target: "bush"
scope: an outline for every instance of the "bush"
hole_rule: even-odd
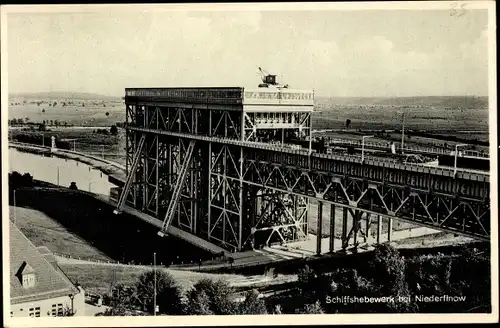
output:
[[[210,314],[221,315],[237,314],[238,310],[236,303],[232,299],[234,291],[226,281],[222,280],[215,281],[208,279],[202,279],[196,283],[193,288],[188,294],[188,301],[187,314],[200,314],[206,312],[210,312]]]
[[[299,309],[296,310],[296,313],[299,314],[323,314],[324,312],[319,301],[316,302],[312,304],[307,304],[303,307]]]
[[[158,305],[160,314],[178,315],[183,313],[183,308],[182,297],[180,289],[171,275],[162,271],[156,271],[156,304]],[[150,313],[154,313],[154,289],[155,271],[148,271],[140,276],[136,285],[137,294],[138,298],[141,302],[142,309]]]
[[[264,301],[259,298],[259,293],[255,290],[251,290],[246,293],[245,300],[239,304],[239,309],[238,314],[253,314],[255,315],[260,314],[267,314],[266,306]]]
[[[118,130],[116,125],[112,125],[110,129],[110,133],[113,135],[117,135],[118,134]]]

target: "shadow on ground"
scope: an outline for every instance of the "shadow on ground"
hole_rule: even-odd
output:
[[[170,264],[190,263],[211,258],[211,255],[181,240],[171,237],[162,238],[157,235],[158,229],[138,219],[126,214],[117,215],[113,214],[114,207],[100,201],[86,194],[65,189],[40,189],[24,188],[16,190],[16,206],[34,209],[44,213],[61,224],[69,231],[77,235],[115,261],[148,264],[153,263],[153,253],[156,252],[157,263]]]

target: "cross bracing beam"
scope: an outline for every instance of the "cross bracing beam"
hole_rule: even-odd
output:
[[[141,138],[134,154],[133,161],[130,167],[125,184],[122,191],[118,202],[117,207],[114,211],[115,215],[116,214],[120,213],[129,195],[130,188],[136,175],[136,170],[140,161],[142,154],[142,149],[144,145],[146,137],[146,134],[142,134]]]
[[[194,150],[195,141],[191,141],[186,151],[183,163],[179,172],[173,189],[171,198],[162,226],[161,233],[165,233],[173,219],[176,208],[179,203],[179,199],[181,195],[181,191],[183,187],[186,182],[186,174],[188,173],[192,155]]]

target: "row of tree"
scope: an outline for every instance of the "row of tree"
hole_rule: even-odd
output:
[[[108,135],[108,134],[115,135],[115,137],[118,133],[118,129],[116,125],[112,125],[109,130],[105,129],[97,129],[92,132],[94,133]]]
[[[309,314],[334,313],[375,313],[486,312],[491,311],[489,256],[474,249],[465,248],[455,255],[444,254],[416,256],[406,259],[394,248],[386,244],[376,247],[369,260],[358,267],[343,266],[326,272],[306,266],[298,272],[298,283],[288,293],[272,296],[266,299],[259,297],[259,293],[254,290],[245,293],[242,302],[235,299],[235,289],[223,280],[202,279],[184,294],[169,274],[161,271],[157,271],[157,304],[159,308],[159,314],[172,315],[211,315],[304,313]],[[103,315],[152,315],[154,310],[154,271],[142,274],[134,286],[127,287],[120,285],[115,287],[105,301],[111,307]],[[463,297],[462,301],[452,301],[445,299],[439,302],[420,302],[418,297]]]
[[[235,298],[235,291],[225,280],[218,280],[202,279],[195,284],[192,289],[184,293],[169,273],[157,270],[146,272],[139,276],[135,285],[127,286],[120,284],[113,288],[111,294],[106,296],[103,303],[110,307],[101,315],[108,316],[141,315],[154,315],[155,280],[156,282],[156,296],[157,314],[164,315],[223,315],[246,314],[267,314],[266,306],[264,301],[255,290],[247,292],[242,302],[238,302]]]
[[[41,122],[31,122],[28,116],[25,118],[17,118],[9,119],[8,121],[8,125],[10,126],[23,125],[37,125],[39,126],[43,124],[45,126],[62,126],[66,127],[68,126],[72,126],[74,125],[66,121],[60,121],[56,119],[54,120],[44,120],[40,123]]]

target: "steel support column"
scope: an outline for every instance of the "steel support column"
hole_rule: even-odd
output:
[[[336,212],[335,214],[336,209],[335,204],[331,204],[330,217],[330,231],[329,236],[330,234],[329,245],[329,252],[332,253],[334,252],[335,236],[335,218]]]
[[[318,208],[317,217],[318,215],[317,222],[317,248],[316,253],[317,255],[321,255],[322,237],[323,209],[323,204],[322,202],[318,202]]]

